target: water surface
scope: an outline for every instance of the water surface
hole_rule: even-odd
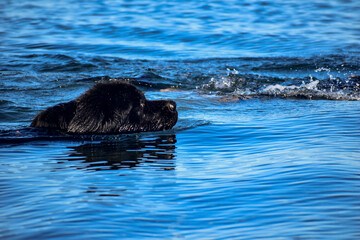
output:
[[[9,239],[274,239],[360,239],[360,226],[360,66],[359,43],[360,6],[358,1],[215,1],[72,1],[18,1],[4,0],[0,5],[0,238]],[[99,81],[107,81],[111,78],[117,78],[131,82],[143,91],[148,99],[174,99],[178,104],[179,122],[171,131],[107,136],[65,136],[28,127],[33,117],[40,111],[58,103],[72,100]]]

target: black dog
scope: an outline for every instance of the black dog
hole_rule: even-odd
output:
[[[32,127],[56,129],[69,133],[78,134],[113,134],[152,131],[169,130],[176,124],[178,116],[175,102],[171,100],[164,100],[150,101],[146,99],[143,93],[134,86],[128,83],[119,81],[110,81],[98,83],[75,100],[65,103],[58,104],[43,111],[36,115],[30,126]]]

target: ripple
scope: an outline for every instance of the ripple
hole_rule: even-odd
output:
[[[140,2],[94,1],[85,4],[71,0],[54,2],[34,0],[31,4],[13,1],[0,4],[0,66],[0,113],[0,210],[4,221],[0,221],[0,239],[80,239],[154,238],[225,239],[359,239],[359,142],[359,101],[330,101],[326,100],[359,100],[359,62],[358,25],[358,1],[340,1],[323,4],[319,1],[288,2],[280,1],[201,1],[183,2],[144,1]],[[145,92],[149,99],[173,98],[178,104],[179,122],[172,131],[126,135],[65,137],[55,132],[40,132],[26,127],[37,112],[50,106],[74,99],[96,82],[116,78],[133,83]]]

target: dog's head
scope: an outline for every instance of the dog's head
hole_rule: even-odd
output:
[[[150,101],[146,99],[143,93],[134,86],[128,83],[119,81],[112,81],[108,82],[103,82],[99,83],[75,100],[77,104],[76,110],[74,116],[70,122],[67,131],[72,133],[108,134],[167,130],[171,129],[177,122],[178,115],[175,102],[170,100],[164,100]]]

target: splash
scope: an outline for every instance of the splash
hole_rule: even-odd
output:
[[[300,86],[292,85],[288,86],[284,86],[279,84],[266,86],[266,87],[258,92],[261,94],[271,95],[288,94],[293,95],[302,92],[315,91],[319,91],[316,86],[319,84],[319,80],[315,80],[305,84],[304,80]]]
[[[303,79],[281,78],[268,77],[264,76],[247,74],[240,74],[237,70],[236,72],[228,70],[228,74],[226,76],[212,77],[208,83],[202,85],[199,89],[207,91],[215,92],[221,95],[228,94],[240,96],[246,96],[259,97],[263,96],[272,97],[290,98],[313,99],[340,100],[360,100],[360,77],[356,75],[351,75],[347,78],[339,78],[332,75],[329,68],[320,68],[315,70],[315,72],[326,71],[329,77],[324,79],[317,79],[311,75],[308,77]]]
[[[270,85],[265,87],[259,91],[260,95],[272,96],[276,97],[289,98],[322,99],[333,100],[360,100],[360,76],[351,76],[346,79],[335,78],[330,75],[330,79],[315,80],[310,74],[310,80],[306,82],[304,81],[299,85],[288,85],[282,84]]]
[[[331,69],[329,68],[322,67],[315,69],[316,74],[317,73],[320,72],[325,71],[331,80],[334,80],[335,79],[333,75],[331,73]]]

